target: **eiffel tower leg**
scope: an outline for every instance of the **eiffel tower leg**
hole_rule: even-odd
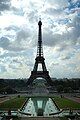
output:
[[[33,71],[37,71],[38,65],[38,63],[36,61],[34,67]]]
[[[33,72],[31,72],[31,76],[29,78],[27,82],[27,85],[33,84],[31,83],[35,80],[33,79],[36,79],[33,74]],[[34,67],[33,71],[37,72],[38,64],[36,61]]]
[[[36,80],[36,78],[32,73],[28,80],[26,84],[29,85],[31,85],[33,82],[35,78]]]
[[[27,86],[31,84],[32,84],[33,80],[31,79],[31,75],[27,82],[27,84],[26,82]]]
[[[45,64],[45,61],[44,63],[43,61],[42,66],[43,71],[47,71]]]
[[[53,82],[50,77],[49,75],[44,79],[46,79],[48,84],[52,86],[53,86]]]

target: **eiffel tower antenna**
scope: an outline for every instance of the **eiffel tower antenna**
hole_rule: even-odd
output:
[[[38,36],[38,41],[37,52],[37,56],[43,56],[43,52],[42,41],[42,32],[41,27],[42,25],[41,18],[39,18],[38,27],[39,25]]]
[[[45,79],[49,85],[53,85],[53,83],[49,75],[49,71],[47,71],[45,63],[45,58],[43,56],[42,41],[42,23],[41,19],[39,19],[38,26],[38,42],[37,51],[37,55],[35,59],[35,62],[34,67],[32,72],[31,70],[31,74],[27,82],[27,85],[32,84],[32,83],[36,78],[41,77]],[[42,66],[42,71],[38,71],[38,65],[41,64]]]

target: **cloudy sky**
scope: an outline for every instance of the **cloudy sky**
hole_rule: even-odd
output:
[[[62,78],[66,77],[69,78],[80,78],[80,0],[0,0],[0,78],[26,78],[30,76],[30,73],[33,68],[35,61],[37,45],[38,26],[37,24],[40,17],[41,17],[43,25],[42,27],[43,41],[44,46],[43,46],[45,61],[48,71],[49,69],[50,75],[51,77]]]

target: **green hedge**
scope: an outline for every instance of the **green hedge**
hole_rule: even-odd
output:
[[[58,119],[63,120],[67,120],[69,119],[65,117],[61,117]]]

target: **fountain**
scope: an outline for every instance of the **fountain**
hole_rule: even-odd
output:
[[[58,112],[59,112],[59,110],[53,102],[51,98],[45,97],[32,97],[34,98],[29,98],[28,102],[26,104],[21,111],[21,112],[25,114],[25,113],[30,114],[32,115],[30,116],[36,116],[34,117],[39,116],[49,117],[49,114],[54,113],[54,114]]]

